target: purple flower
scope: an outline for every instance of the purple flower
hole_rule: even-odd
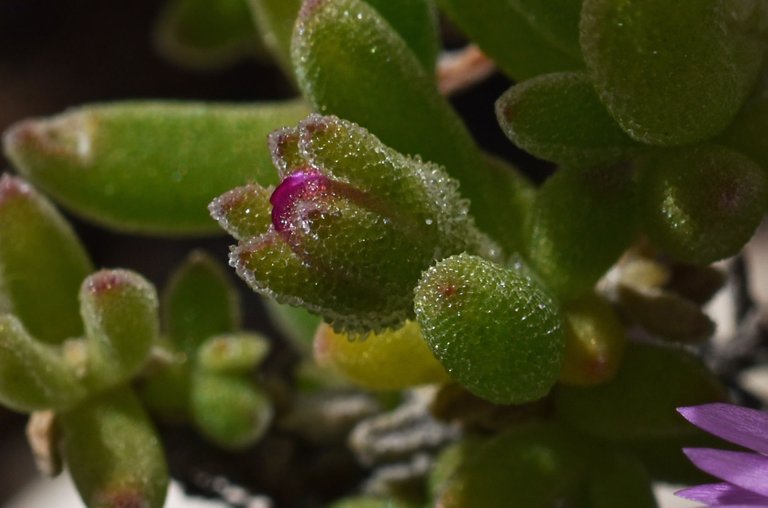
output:
[[[702,448],[688,448],[683,450],[690,460],[700,469],[724,481],[719,483],[701,485],[676,492],[678,496],[705,504],[715,508],[743,508],[768,507],[768,414],[755,410],[722,403],[714,403],[677,409],[689,422],[712,434],[735,444],[748,448],[753,451],[730,451]]]

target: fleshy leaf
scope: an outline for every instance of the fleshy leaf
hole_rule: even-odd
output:
[[[518,404],[535,400],[545,396],[557,379],[561,366],[564,342],[557,305],[541,284],[530,276],[524,267],[506,268],[474,256],[460,254],[440,262],[425,272],[415,291],[416,316],[426,340],[434,354],[454,379],[474,394],[498,404]]]
[[[436,505],[447,508],[482,507],[496,507],[501,502],[504,506],[517,507],[537,507],[554,506],[576,495],[584,474],[584,467],[581,457],[579,438],[559,427],[551,424],[523,426],[506,432],[488,441],[475,450],[459,465],[438,496]]]
[[[140,275],[126,270],[102,270],[90,276],[84,281],[80,291],[81,313],[85,327],[86,341],[86,369],[84,381],[90,386],[99,389],[114,386],[129,379],[143,366],[152,347],[159,338],[158,300],[154,287]]]
[[[600,453],[590,454],[590,475],[588,487],[590,508],[614,508],[620,506],[624,508],[654,508],[658,507],[652,488],[651,478],[641,462],[631,455],[610,450]]]
[[[766,147],[765,133],[768,132],[768,85],[766,76],[758,88],[758,92],[751,98],[745,104],[730,126],[723,134],[719,141],[726,146],[746,155],[768,172],[768,151]]]
[[[695,357],[682,349],[645,344],[629,344],[621,368],[613,380],[595,387],[581,388],[560,386],[555,393],[555,405],[561,418],[582,432],[599,437],[611,439],[669,438],[695,434],[697,430],[680,417],[675,411],[677,407],[721,400],[726,396],[724,388],[713,374]]]
[[[415,156],[445,166],[447,173],[460,182],[463,196],[470,200],[471,212],[477,221],[478,227],[511,251],[519,248],[516,241],[522,219],[517,208],[507,206],[513,194],[526,191],[526,186],[514,174],[486,161],[459,118],[444,98],[437,91],[432,74],[427,74],[399,36],[376,10],[360,0],[315,0],[306,2],[299,16],[294,34],[292,54],[300,88],[320,112],[334,114],[367,128],[385,144],[402,153]]]
[[[727,126],[742,106],[756,80],[766,45],[754,31],[757,15],[757,2],[740,3],[723,0],[636,0],[621,2],[610,0],[584,0],[581,18],[581,47],[598,94],[616,120],[631,137],[645,143],[659,145],[679,145],[696,142],[715,135]]]
[[[161,54],[174,63],[194,69],[215,69],[225,67],[243,58],[264,52],[256,33],[246,0],[169,0],[157,22],[154,31],[155,43]]]
[[[585,73],[572,72],[543,75],[513,86],[496,103],[497,118],[504,132],[516,145],[539,158],[567,165],[603,165],[617,162],[629,157],[639,149],[639,144],[628,137],[608,113],[595,92],[590,80]]]
[[[198,347],[211,336],[235,331],[241,324],[239,296],[229,275],[210,255],[202,251],[196,251],[191,254],[172,276],[163,293],[163,323],[166,333],[175,346],[191,357],[195,355]]]
[[[398,390],[425,384],[443,382],[450,379],[442,366],[435,358],[426,343],[416,322],[410,321],[397,330],[387,330],[377,334],[372,334],[362,340],[339,333],[335,333],[329,325],[321,325],[315,337],[314,348],[315,358],[320,365],[339,371],[343,376],[356,384],[371,390]]]
[[[528,224],[530,264],[548,284],[552,291],[562,298],[570,299],[586,293],[629,246],[637,231],[637,220],[635,188],[631,168],[626,166],[598,166],[594,167],[563,167],[543,185],[530,212]]]
[[[211,373],[224,373],[229,374],[246,373],[254,368],[264,360],[269,352],[269,340],[259,334],[240,332],[241,333],[214,336],[204,342],[197,351],[197,367]]]
[[[114,508],[119,506],[162,508],[169,482],[168,473],[160,441],[148,417],[134,394],[125,386],[92,399],[70,411],[59,414],[62,436],[62,448],[66,463],[84,503],[91,508]]]
[[[433,0],[364,0],[375,8],[400,35],[417,58],[427,73],[433,73],[439,49],[438,21],[437,14]]]
[[[14,125],[4,136],[4,151],[17,169],[33,183],[74,212],[98,223],[120,230],[158,234],[209,234],[219,229],[206,213],[206,206],[215,196],[252,180],[266,186],[278,180],[271,169],[270,156],[264,140],[270,131],[282,125],[294,123],[309,112],[302,101],[250,105],[214,105],[195,103],[131,102],[88,106],[72,110],[48,119],[27,120]]]
[[[214,442],[226,448],[234,450],[242,449],[255,443],[266,431],[272,419],[273,411],[271,403],[264,393],[245,377],[199,372],[194,377],[191,398],[191,407],[194,420],[199,429]]]
[[[768,174],[748,158],[729,149],[717,146],[699,146],[661,153],[642,162],[640,168],[641,205],[646,231],[651,238],[661,249],[674,258],[688,263],[705,264],[736,254],[751,237],[763,216],[768,199]]]
[[[54,207],[23,180],[5,174],[0,179],[0,311],[14,314],[36,339],[50,343],[58,343],[68,338],[81,335],[83,329],[79,314],[77,295],[82,280],[93,270],[87,254],[70,226]]]
[[[58,350],[51,346],[37,341],[29,335],[22,324],[12,315],[0,314],[0,403],[15,410],[29,412],[53,408],[58,409],[70,407],[84,398],[85,391],[80,384],[74,369],[64,361]]]
[[[549,8],[550,2],[546,2],[547,20],[536,15],[541,9],[535,1],[523,0],[500,1],[496,0],[474,0],[470,2],[463,0],[438,0],[439,5],[451,19],[458,26],[494,60],[503,72],[516,81],[521,81],[542,74],[553,72],[581,69],[584,65],[579,56],[573,54],[573,47],[564,31],[550,22],[556,19],[563,28],[570,23],[578,27],[578,15],[572,20],[566,19],[572,9]],[[559,0],[557,4],[572,4],[573,0]],[[544,25],[552,29],[544,32],[537,29]],[[530,23],[538,19],[542,23],[538,26]]]
[[[560,375],[560,381],[565,384],[586,386],[600,384],[613,378],[619,368],[626,341],[624,326],[608,302],[596,295],[588,295],[563,306],[563,319],[565,335],[565,349],[563,366]]]
[[[581,12],[582,0],[549,0],[545,3],[538,0],[512,0],[511,3],[537,32],[554,47],[559,49],[577,59],[581,61],[581,53],[579,41],[579,21]]]

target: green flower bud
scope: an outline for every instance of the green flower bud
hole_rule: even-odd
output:
[[[222,447],[235,450],[242,449],[255,443],[263,436],[272,420],[273,412],[271,403],[264,393],[249,380],[239,376],[198,372],[193,379],[191,398],[191,410],[194,421],[203,434]]]
[[[571,299],[587,293],[630,244],[637,232],[637,220],[635,188],[630,167],[574,167],[562,168],[543,185],[531,210],[528,223],[530,263],[557,295],[564,299]]]
[[[155,234],[210,234],[218,230],[204,210],[212,198],[234,187],[253,181],[266,185],[277,182],[277,178],[269,170],[270,155],[263,141],[274,128],[297,121],[309,112],[302,101],[253,105],[210,105],[199,103],[130,102],[89,106],[72,110],[49,119],[27,120],[14,125],[4,136],[4,151],[17,169],[37,186],[72,211],[96,222],[116,229]]]
[[[313,115],[300,124],[295,132],[283,130],[275,133],[270,143],[283,180],[266,203],[264,193],[249,193],[250,199],[231,200],[232,193],[214,202],[210,208],[215,217],[238,236],[248,228],[249,215],[242,207],[256,208],[259,223],[271,204],[271,223],[260,236],[242,240],[232,251],[231,264],[254,289],[283,303],[302,306],[321,315],[338,329],[364,332],[398,325],[412,315],[412,291],[422,271],[434,261],[465,250],[496,256],[499,252],[475,227],[467,212],[467,203],[459,197],[456,184],[435,165],[408,158],[387,147],[364,129],[338,118]]]
[[[80,384],[74,369],[66,363],[57,349],[52,346],[39,342],[30,336],[18,319],[9,314],[0,314],[0,403],[17,411],[29,412],[51,408],[58,409],[70,407],[82,400],[85,395],[85,391]]]
[[[497,0],[476,0],[469,2],[462,0],[439,0],[440,6],[455,24],[459,27],[494,60],[503,72],[516,81],[521,81],[542,74],[559,71],[581,69],[583,65],[578,47],[578,41],[573,32],[578,30],[579,2],[572,0],[560,0],[543,3],[529,0],[514,0],[501,2]]]
[[[236,334],[219,335],[210,338],[201,345],[197,353],[197,367],[210,373],[244,374],[253,369],[263,361],[269,352],[270,345],[268,339],[258,334],[241,332]]]
[[[172,275],[163,293],[163,323],[165,332],[174,346],[193,358],[201,344],[211,336],[236,331],[240,326],[241,318],[240,300],[229,274],[209,255],[201,250],[192,253]]]
[[[344,334],[336,333],[327,325],[321,325],[316,334],[314,344],[315,360],[322,366],[334,369],[356,384],[372,390],[398,390],[414,386],[448,381],[449,378],[441,364],[436,360],[423,338],[418,324],[409,320],[405,325],[396,330],[386,330],[377,334],[372,334],[364,340],[357,340]],[[407,358],[407,362],[402,361]]]
[[[672,257],[688,263],[705,264],[736,254],[751,237],[763,216],[768,198],[768,174],[747,157],[720,146],[702,146],[661,153],[644,161],[640,168],[641,205],[647,233],[658,246]]]
[[[67,222],[47,200],[21,179],[3,175],[0,179],[0,311],[14,314],[37,339],[49,343],[58,343],[68,338],[81,335],[83,330],[78,309],[77,293],[82,281],[93,269],[87,254]]]
[[[66,463],[84,503],[90,508],[141,507],[152,508],[163,508],[169,478],[160,441],[151,423],[134,394],[125,386],[91,399],[70,411],[59,413],[62,439],[62,450]]]
[[[757,15],[757,2],[744,2],[738,7],[735,2],[719,0],[650,0],[617,2],[613,0],[584,0],[581,17],[581,48],[598,94],[614,118],[631,137],[645,143],[657,145],[679,145],[691,143],[716,135],[727,126],[742,106],[757,78],[766,46],[752,26]]]
[[[544,75],[513,86],[496,103],[497,118],[506,135],[519,147],[540,158],[567,165],[604,165],[618,162],[631,156],[640,145],[628,137],[608,113],[595,92],[591,82],[585,73],[558,73]]]
[[[554,397],[557,412],[564,421],[583,432],[597,437],[618,440],[679,437],[697,432],[674,411],[676,407],[692,405],[724,400],[726,394],[724,388],[713,374],[696,358],[682,349],[646,344],[629,344],[619,371],[613,380],[595,387],[583,388],[559,386]]]
[[[86,363],[85,382],[91,386],[100,389],[122,383],[137,373],[144,363],[153,344],[157,341],[159,334],[158,303],[154,287],[140,275],[126,270],[102,270],[90,276],[84,281],[80,292],[81,310],[86,336]]]
[[[468,254],[460,254],[440,262],[425,272],[415,291],[416,316],[431,350],[453,378],[474,394],[498,404],[518,404],[535,400],[545,396],[556,381],[561,368],[564,340],[556,303],[540,283],[531,276],[522,264],[513,268],[506,268]]]

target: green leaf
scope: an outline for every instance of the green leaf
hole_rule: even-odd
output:
[[[191,407],[194,420],[199,429],[212,441],[225,448],[235,450],[246,448],[259,440],[267,430],[272,419],[273,411],[271,403],[265,394],[244,377],[198,372],[193,379],[191,399]]]
[[[4,150],[17,169],[36,185],[72,211],[90,220],[119,230],[168,235],[215,233],[218,228],[206,213],[206,207],[212,198],[232,188],[253,181],[266,185],[277,182],[271,169],[269,150],[264,140],[270,131],[285,124],[293,124],[309,112],[302,101],[250,105],[212,105],[199,103],[130,102],[89,106],[72,110],[49,119],[27,120],[14,125],[4,136]]]
[[[84,398],[86,392],[80,384],[74,369],[66,363],[57,349],[52,346],[39,342],[32,338],[18,319],[9,314],[0,314],[0,403],[17,411],[29,412],[53,408],[58,409],[70,407]]]
[[[433,0],[364,0],[375,8],[400,35],[417,58],[427,73],[434,73],[440,42],[438,30],[438,22],[436,9]]]
[[[216,69],[230,65],[245,57],[254,56],[263,52],[246,0],[169,0],[159,17],[154,28],[155,43],[163,56],[179,65],[196,69]]]
[[[204,342],[197,351],[197,367],[209,373],[234,374],[245,374],[252,370],[264,360],[269,352],[270,346],[269,340],[260,334],[241,332],[237,333],[213,336]]]
[[[50,343],[58,343],[68,338],[81,335],[83,330],[77,298],[78,291],[82,281],[93,269],[87,254],[70,226],[54,207],[23,180],[4,174],[0,179],[0,311],[14,314],[37,339]]]
[[[158,436],[136,397],[127,387],[121,387],[92,399],[70,411],[58,414],[61,429],[63,454],[69,471],[85,504],[90,508],[114,508],[120,506],[159,508],[163,506],[169,480],[163,452]]]
[[[653,241],[669,255],[681,261],[697,264],[707,264],[736,254],[751,237],[764,215],[768,201],[768,174],[750,159],[727,148],[716,146],[700,146],[659,153],[640,162],[640,189],[642,214],[646,231]]]
[[[547,394],[557,379],[561,366],[564,342],[557,305],[541,284],[530,276],[522,264],[512,268],[505,268],[474,256],[461,254],[441,261],[425,272],[415,291],[414,307],[422,332],[433,353],[448,371],[449,375],[474,394],[497,404],[519,404],[539,399]]]
[[[615,163],[628,158],[641,146],[626,135],[605,109],[586,74],[572,72],[543,75],[513,86],[496,103],[497,118],[504,132],[516,145],[539,158],[566,165],[602,165]]]
[[[473,450],[457,468],[438,496],[436,505],[446,508],[492,508],[500,506],[527,508],[556,506],[576,494],[584,475],[584,466],[579,438],[560,427],[552,424],[539,424],[522,426],[499,435]]]
[[[479,227],[510,251],[520,248],[515,242],[522,220],[516,208],[507,206],[511,196],[527,190],[518,177],[486,161],[461,121],[444,98],[437,91],[432,74],[427,73],[400,37],[377,11],[360,0],[321,0],[307,2],[300,13],[294,33],[292,56],[300,88],[321,113],[332,113],[367,128],[385,144],[402,153],[419,156],[425,160],[444,165],[448,174],[460,182],[463,196],[470,200],[472,213]]]
[[[588,292],[608,268],[614,263],[633,240],[637,230],[637,201],[631,168],[626,166],[563,167],[542,186],[529,215],[528,228],[529,259],[532,266],[542,277],[554,293],[565,299],[575,298]]]
[[[241,313],[239,296],[229,275],[217,261],[203,251],[194,251],[173,273],[163,293],[163,322],[164,330],[174,345],[194,359],[198,347],[206,340],[212,336],[225,333],[235,332],[241,325]]]
[[[624,508],[657,508],[657,504],[652,487],[651,478],[642,463],[632,455],[607,450],[603,453],[591,453],[588,493],[591,508],[614,508],[620,506]]]
[[[261,36],[264,43],[287,75],[293,77],[293,71],[291,63],[290,46],[295,21],[303,0],[248,0]]]
[[[565,384],[586,386],[600,384],[613,378],[619,369],[626,344],[626,332],[623,324],[608,302],[595,294],[589,294],[563,306],[563,322],[565,334],[565,349],[563,366],[560,375],[560,381]]]
[[[762,84],[755,95],[747,102],[729,127],[718,141],[724,145],[748,156],[765,170],[768,171],[768,152],[765,135],[768,130],[768,93],[766,89],[766,84]]]
[[[581,60],[581,54],[579,42],[579,22],[582,4],[582,0],[549,0],[545,2],[538,0],[512,0],[508,2],[528,21],[532,28],[554,47],[559,49],[576,59]]]
[[[81,313],[85,327],[86,341],[86,369],[84,381],[91,387],[98,389],[114,386],[129,379],[142,367],[159,336],[158,301],[154,287],[140,275],[126,270],[102,270],[90,276],[84,281],[80,291]]]
[[[437,0],[440,6],[456,25],[460,28],[489,56],[495,61],[501,70],[513,80],[520,81],[542,74],[553,72],[579,69],[584,67],[578,51],[574,51],[571,32],[578,24],[578,14],[573,18],[575,0],[557,0],[557,7],[550,9],[551,1],[543,3],[530,0],[474,0],[470,2],[463,0]]]
[[[645,143],[657,145],[680,145],[696,142],[718,134],[729,124],[743,104],[756,80],[766,45],[753,30],[755,2],[736,2],[729,0],[633,0],[618,2],[611,0],[584,0],[581,21],[581,47],[598,94],[616,120],[631,137]]]
[[[692,434],[697,430],[678,415],[674,408],[723,400],[726,394],[723,386],[699,359],[682,349],[655,345],[630,343],[618,374],[612,381],[595,387],[581,388],[560,386],[554,393],[555,406],[559,417],[582,432],[598,437],[617,440],[673,438]]]

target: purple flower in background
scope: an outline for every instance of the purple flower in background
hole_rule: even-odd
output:
[[[677,409],[690,422],[702,429],[725,440],[752,450],[752,452],[722,450],[703,448],[688,448],[683,450],[690,460],[700,469],[724,481],[720,483],[702,485],[678,491],[676,495],[717,508],[749,508],[759,507],[768,508],[768,414],[755,410],[722,403],[714,403]]]

